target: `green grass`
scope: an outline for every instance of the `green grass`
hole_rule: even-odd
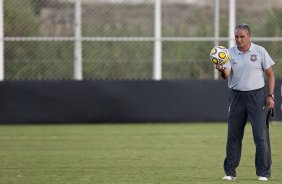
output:
[[[229,182],[220,180],[224,176],[223,167],[223,160],[225,156],[226,130],[226,123],[200,123],[188,124],[173,123],[169,124],[137,124],[61,125],[6,125],[0,126],[0,184],[7,184],[164,184],[211,183],[217,184]],[[243,153],[241,163],[237,171],[237,180],[230,182],[246,184],[259,183],[255,174],[254,159],[254,147],[250,124],[246,128],[243,146]],[[272,169],[272,178],[268,183],[282,183],[282,146],[281,142],[282,136],[282,123],[280,124],[272,124],[270,128],[271,133],[272,155],[273,162]]]

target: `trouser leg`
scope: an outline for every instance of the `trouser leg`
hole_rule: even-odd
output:
[[[253,95],[251,96],[250,100],[254,101],[256,103],[247,103],[250,104],[254,104],[247,108],[249,109],[248,110],[249,118],[251,122],[252,126],[253,136],[256,148],[255,162],[256,168],[256,174],[259,176],[270,177],[271,175],[271,166],[272,162],[271,157],[271,152],[269,134],[269,130],[266,124],[267,109],[266,104],[264,91],[262,90],[260,91],[255,91]]]
[[[265,130],[254,130],[253,128],[254,134],[253,132],[256,149],[255,161],[256,169],[256,174],[259,176],[270,177],[271,175],[271,166],[272,162],[271,157],[271,152],[269,136],[269,131],[267,127]]]
[[[246,124],[246,114],[242,99],[239,94],[237,94],[233,92],[231,92],[230,99],[230,109],[228,123],[228,132],[226,150],[226,157],[224,161],[224,166],[225,174],[229,176],[236,176],[236,169],[238,166],[240,162],[241,158],[242,146],[242,142],[244,133],[244,129]]]

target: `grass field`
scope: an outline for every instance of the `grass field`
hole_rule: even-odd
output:
[[[226,128],[226,123],[178,123],[160,124],[134,124],[58,125],[0,125],[0,184],[7,184],[176,184],[205,183],[213,184],[228,183],[228,181],[222,181],[223,174],[223,160],[225,156]],[[246,128],[243,146],[243,151],[241,163],[237,171],[237,180],[230,182],[246,184],[259,183],[255,174],[254,161],[254,147],[250,124]],[[270,128],[272,149],[272,178],[268,183],[282,183],[282,123],[280,124],[272,124]]]

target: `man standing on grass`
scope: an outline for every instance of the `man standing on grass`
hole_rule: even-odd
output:
[[[216,69],[220,72],[223,79],[228,79],[228,86],[230,89],[228,127],[228,133],[226,149],[226,157],[224,161],[224,169],[225,173],[224,180],[232,180],[236,179],[236,169],[239,165],[241,157],[243,135],[245,126],[248,120],[251,122],[254,141],[256,146],[255,163],[258,180],[267,181],[271,175],[271,166],[272,162],[271,157],[271,152],[267,116],[268,111],[274,109],[274,93],[275,79],[272,67],[275,63],[264,48],[255,44],[250,41],[251,33],[249,26],[245,24],[235,26],[235,36],[236,46],[229,49],[230,55],[230,60],[224,65],[216,64]],[[267,89],[265,86],[264,73],[267,79]],[[266,88],[268,92],[266,95]]]

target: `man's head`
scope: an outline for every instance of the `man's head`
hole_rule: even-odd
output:
[[[250,46],[250,42],[251,32],[250,27],[246,24],[240,24],[235,27],[235,38],[236,44],[239,50],[244,52],[248,50]]]

